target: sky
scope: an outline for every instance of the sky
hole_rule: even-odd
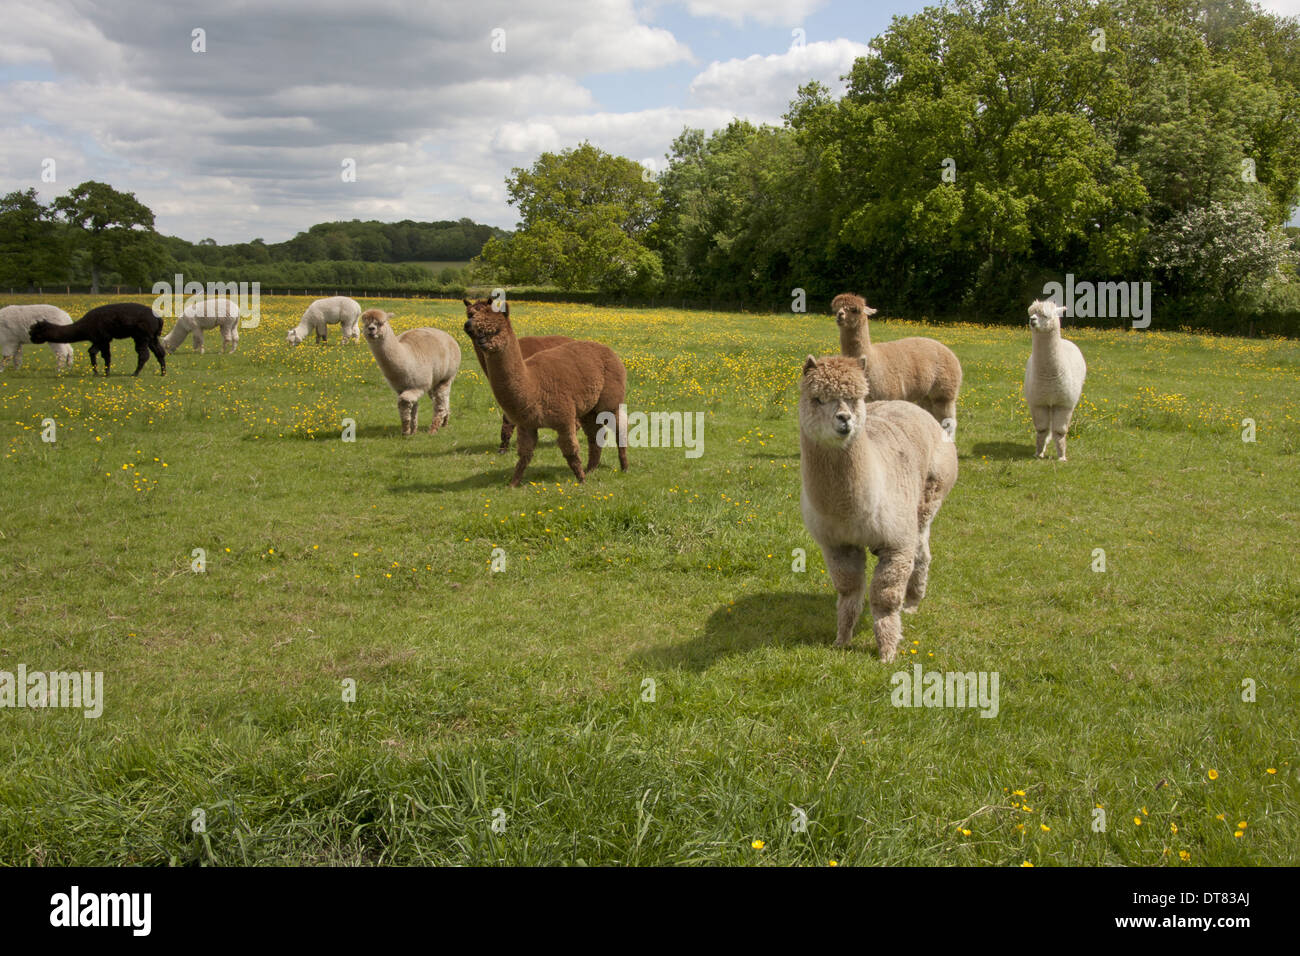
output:
[[[232,0],[216,6],[184,0],[0,0],[0,194],[35,186],[44,202],[91,178],[133,193],[156,213],[158,231],[192,240],[280,242],[318,222],[340,219],[471,219],[513,229],[517,216],[507,202],[504,180],[512,168],[529,165],[541,151],[562,149],[586,140],[610,152],[662,166],[672,139],[688,126],[712,131],[739,117],[776,124],[800,85],[816,78],[838,93],[851,64],[894,17],[919,11],[924,0],[472,0]],[[1300,0],[1269,0],[1262,5],[1280,14],[1300,14]]]

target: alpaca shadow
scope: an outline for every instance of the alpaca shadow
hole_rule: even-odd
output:
[[[495,487],[505,488],[508,476],[495,471],[482,471],[457,480],[437,483],[429,482],[417,482],[389,485],[388,492],[398,494],[439,494]]]
[[[796,451],[795,452],[783,454],[777,453],[751,453],[748,457],[767,461],[776,460],[799,460],[801,457],[800,452]]]
[[[987,442],[977,444],[973,447],[970,455],[961,457],[976,458],[986,457],[993,460],[1022,460],[1032,458],[1036,449],[1031,445],[1024,445],[1011,442]]]
[[[836,595],[832,592],[818,594],[775,592],[747,596],[715,610],[708,619],[703,634],[684,642],[665,645],[635,654],[630,662],[646,667],[663,667],[699,672],[705,670],[722,658],[744,654],[766,646],[820,645],[830,648],[835,638],[836,616]],[[859,631],[851,650],[871,653],[872,639],[869,625],[865,633]]]

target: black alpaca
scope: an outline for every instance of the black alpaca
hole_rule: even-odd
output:
[[[146,363],[151,350],[160,365],[160,374],[165,375],[165,352],[159,339],[163,324],[162,319],[155,315],[149,306],[131,303],[114,303],[92,309],[79,320],[69,325],[53,325],[45,321],[38,321],[31,327],[30,338],[33,343],[90,341],[89,354],[93,373],[97,375],[96,356],[102,352],[105,365],[105,375],[109,376],[111,364],[110,342],[115,338],[129,338],[134,341],[139,363],[133,375],[138,376]]]

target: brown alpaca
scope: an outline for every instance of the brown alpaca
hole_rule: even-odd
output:
[[[962,379],[961,365],[955,354],[947,347],[932,338],[912,337],[871,345],[868,318],[876,313],[859,295],[845,293],[833,298],[831,306],[840,330],[841,355],[867,359],[867,373],[873,401],[898,400],[911,402],[931,413],[952,439],[956,437],[956,405]]]
[[[518,337],[519,348],[525,361],[535,354],[558,345],[575,341],[570,337],[559,335],[549,336],[528,336]],[[503,414],[498,453],[503,453],[507,451],[515,427],[508,417]],[[487,369],[481,349],[474,344],[475,354],[479,364],[486,374]],[[467,308],[473,304],[469,299],[462,299]]]
[[[626,434],[626,369],[617,355],[605,345],[588,341],[571,341],[539,352],[525,360],[509,319],[509,306],[502,304],[499,312],[490,299],[466,303],[467,320],[464,328],[484,366],[492,391],[505,416],[518,428],[517,463],[509,486],[517,487],[534,452],[540,428],[556,430],[559,448],[579,482],[586,480],[579,456],[578,429],[587,433],[589,453],[586,472],[598,466],[601,455],[599,414],[615,414],[619,434]],[[618,446],[621,470],[628,470],[626,447]]]

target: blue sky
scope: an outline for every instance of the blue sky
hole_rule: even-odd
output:
[[[35,186],[46,201],[85,179],[98,179],[135,194],[155,211],[159,231],[192,239],[281,241],[317,222],[333,219],[470,218],[512,228],[516,220],[503,188],[510,168],[529,164],[541,150],[565,148],[585,139],[613,153],[658,163],[684,126],[718,129],[737,115],[758,122],[778,122],[798,86],[813,78],[841,90],[839,79],[895,15],[919,11],[919,0],[871,3],[836,0],[488,0],[413,3],[408,0],[226,0],[221,4],[148,0],[0,0],[0,193]],[[1300,13],[1300,0],[1268,0],[1278,12]],[[505,51],[489,49],[494,30],[504,30]],[[340,168],[350,161],[358,171],[355,182],[343,181]],[[791,49],[795,27],[805,30],[805,47]],[[203,30],[203,49],[195,51],[194,30]],[[55,181],[41,181],[51,160]]]

